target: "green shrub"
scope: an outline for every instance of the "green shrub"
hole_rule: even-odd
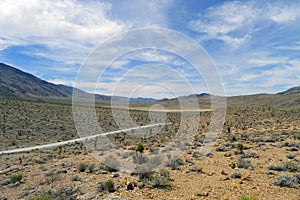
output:
[[[297,172],[298,171],[298,167],[297,163],[291,162],[285,162],[283,166],[286,171],[293,172]]]
[[[78,170],[81,172],[83,172],[87,169],[88,165],[84,163],[80,163],[78,167]]]
[[[298,180],[295,176],[287,174],[282,174],[284,175],[281,175],[274,180],[274,184],[278,186],[282,187],[297,188],[299,183],[298,184]]]
[[[163,188],[171,186],[171,182],[170,175],[169,171],[165,170],[161,170],[163,171],[160,171],[160,173],[152,177],[152,183],[153,187]]]
[[[282,171],[297,172],[299,167],[298,167],[297,163],[291,162],[287,162],[282,165],[272,165],[268,166],[268,169],[271,170],[278,171]]]
[[[246,195],[244,195],[239,199],[242,200],[251,200],[250,196]]]
[[[229,166],[233,169],[237,168],[236,167],[236,163],[234,162],[230,163]]]
[[[91,164],[91,166],[90,164],[88,168],[89,172],[90,173],[94,173],[95,171],[95,164]]]
[[[23,176],[24,175],[20,172],[16,172],[18,173],[14,173],[9,176],[9,177],[11,183],[15,183],[22,180]]]
[[[112,192],[113,190],[114,192],[114,182],[112,180],[108,180],[106,183],[106,186],[107,190]]]
[[[143,153],[144,149],[144,145],[142,144],[138,144],[136,148],[136,152],[137,150],[138,152]]]
[[[244,145],[242,143],[238,143],[237,145],[237,149],[242,152],[244,148]]]

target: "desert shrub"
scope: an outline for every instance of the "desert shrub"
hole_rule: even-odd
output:
[[[136,152],[137,150],[138,152],[143,153],[144,149],[144,145],[142,144],[138,144],[136,148]]]
[[[81,172],[85,172],[86,168],[87,170],[88,165],[85,163],[80,163],[78,167],[78,170]]]
[[[238,171],[234,172],[231,176],[231,178],[237,178],[238,179],[242,177],[242,174]]]
[[[284,171],[284,167],[280,165],[269,165],[268,168],[268,170],[279,171]]]
[[[148,162],[148,158],[147,157],[140,154],[134,154],[132,155],[133,163],[139,164],[143,164]]]
[[[228,165],[233,169],[237,168],[236,167],[236,163],[235,162],[232,162]]]
[[[297,163],[291,162],[287,162],[282,165],[272,165],[268,166],[269,171],[270,170],[279,171],[285,171],[294,172],[298,171],[298,167]]]
[[[288,174],[285,174],[281,175],[275,179],[273,183],[278,186],[282,187],[297,188],[299,183],[298,182],[297,178],[295,176]]]
[[[233,143],[227,143],[229,142],[225,143],[222,145],[222,146],[230,148],[237,148],[237,145]]]
[[[241,155],[242,158],[259,158],[258,154],[255,152],[251,152],[246,154]]]
[[[75,175],[71,177],[71,181],[81,181],[81,178],[77,175]]]
[[[94,173],[95,171],[95,164],[91,164],[91,166],[90,164],[88,168],[89,172],[90,173]]]
[[[239,143],[237,144],[237,148],[241,153],[243,151],[244,147],[245,146],[241,143]]]
[[[216,148],[216,151],[219,152],[223,152],[227,151],[227,148],[226,147],[222,145],[222,146]]]
[[[292,159],[293,159],[297,156],[294,154],[287,154],[287,158]]]
[[[112,180],[108,180],[106,183],[106,188],[107,190],[112,192],[113,190],[114,192],[114,182]]]
[[[120,166],[120,162],[115,158],[113,156],[109,156],[105,158],[102,164],[103,169],[108,171],[111,172],[117,172]]]
[[[152,179],[152,183],[153,187],[162,188],[169,187],[171,184],[170,174],[167,170],[163,170],[158,174],[153,176]]]
[[[181,168],[179,167],[184,164],[184,161],[180,158],[175,158],[177,157],[171,158],[170,156],[168,163],[167,162],[167,167],[169,167],[173,170],[177,170]]]
[[[239,199],[242,200],[251,200],[250,196],[246,195],[244,195]]]
[[[298,167],[297,163],[291,162],[285,162],[283,166],[285,170],[290,172],[294,172],[298,171]]]
[[[240,168],[248,169],[251,165],[252,167],[251,163],[252,162],[248,159],[239,158],[237,163],[237,167]]]
[[[9,177],[11,183],[15,183],[22,180],[23,176],[24,175],[20,172],[16,172],[16,173],[11,174]]]

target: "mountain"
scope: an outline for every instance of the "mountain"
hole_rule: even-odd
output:
[[[276,93],[280,95],[295,94],[300,93],[300,86],[296,87],[294,87],[282,92]]]
[[[94,94],[87,93],[79,89],[64,85],[58,85],[50,83],[35,76],[3,63],[0,63],[0,98],[24,99],[33,100],[46,100],[53,99],[66,100],[70,101],[74,90],[78,93],[83,97],[88,97]],[[139,103],[149,103],[157,100],[150,98],[140,98],[142,97],[134,98],[121,97],[113,96],[108,96],[99,94],[95,94],[95,98],[97,102],[102,103],[110,104],[112,99],[120,103],[124,102]]]
[[[5,64],[0,63],[0,96],[3,97],[22,99],[33,97],[64,97],[62,98],[70,97],[72,93],[72,89],[61,85],[56,85],[40,79],[28,73],[26,73],[20,70]]]

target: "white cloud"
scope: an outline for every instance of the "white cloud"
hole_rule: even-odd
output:
[[[117,0],[112,2],[112,15],[114,16],[123,22],[131,26],[137,27],[152,26],[158,26],[167,27],[169,19],[168,12],[169,8],[173,6],[174,0],[150,0],[152,1],[146,0],[123,0],[121,1]]]
[[[127,28],[125,25],[114,21],[108,18],[108,13],[111,8],[110,4],[97,1],[85,1],[67,0],[63,1],[57,0],[30,0],[26,1],[20,0],[13,1],[5,0],[0,0],[0,37],[1,35],[0,45],[1,49],[14,45],[43,45],[49,49],[49,52],[44,52],[39,54],[39,52],[32,52],[38,56],[42,56],[60,61],[73,59],[78,60],[78,56],[81,54],[85,55],[93,46],[99,43],[110,35],[118,33]]]
[[[189,28],[197,32],[207,33],[209,39],[218,39],[223,41],[228,44],[234,48],[236,48],[243,43],[250,36],[247,34],[247,30],[242,30],[247,26],[251,25],[257,16],[258,10],[254,8],[253,3],[243,3],[232,1],[234,2],[228,2],[221,5],[216,6],[208,8],[203,15],[202,15],[197,19],[190,21],[188,25]],[[232,36],[229,34],[236,31],[241,31],[240,36]]]
[[[233,49],[236,49],[247,42],[255,32],[263,31],[263,29],[268,27],[273,23],[285,24],[290,22],[294,22],[299,19],[300,15],[299,9],[300,3],[295,1],[293,2],[286,2],[284,3],[277,1],[271,3],[248,1],[231,1],[207,8],[204,12],[200,14],[198,18],[190,21],[188,24],[188,28],[199,33],[204,33],[207,35],[201,38],[205,40],[215,39],[220,40]]]
[[[293,5],[280,4],[282,5],[269,5],[269,11],[270,19],[278,23],[287,23],[295,20],[300,17],[299,6],[300,6],[299,1],[297,3],[296,1],[291,4]]]
[[[249,58],[248,63],[255,66],[259,66],[272,65],[283,63],[288,59],[286,58],[266,58],[262,59],[250,59]]]

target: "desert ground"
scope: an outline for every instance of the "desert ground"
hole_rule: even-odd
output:
[[[201,155],[201,148],[210,121],[211,111],[206,110],[200,114],[202,118],[188,121],[199,124],[193,139],[182,151],[180,157],[170,157],[165,166],[158,171],[135,173],[128,173],[101,162],[93,155],[98,153],[99,149],[86,147],[82,141],[58,147],[27,152],[0,155],[0,199],[122,199],[217,199],[232,200],[245,199],[284,199],[300,199],[300,108],[281,107],[243,106],[229,106],[227,110],[226,120],[222,132],[210,153],[206,155]],[[0,142],[1,150],[11,149],[62,141],[78,138],[72,115],[72,106],[68,104],[48,103],[1,99],[0,104]],[[180,112],[173,111],[167,113],[167,121],[172,124],[163,126],[158,134],[135,137],[124,137],[117,135],[112,135],[107,138],[129,156],[137,156],[145,154],[154,154],[176,135],[181,116]],[[109,107],[96,107],[98,121],[104,132],[119,130]],[[138,125],[147,125],[150,121],[149,112],[136,109],[129,112],[131,117]]]

